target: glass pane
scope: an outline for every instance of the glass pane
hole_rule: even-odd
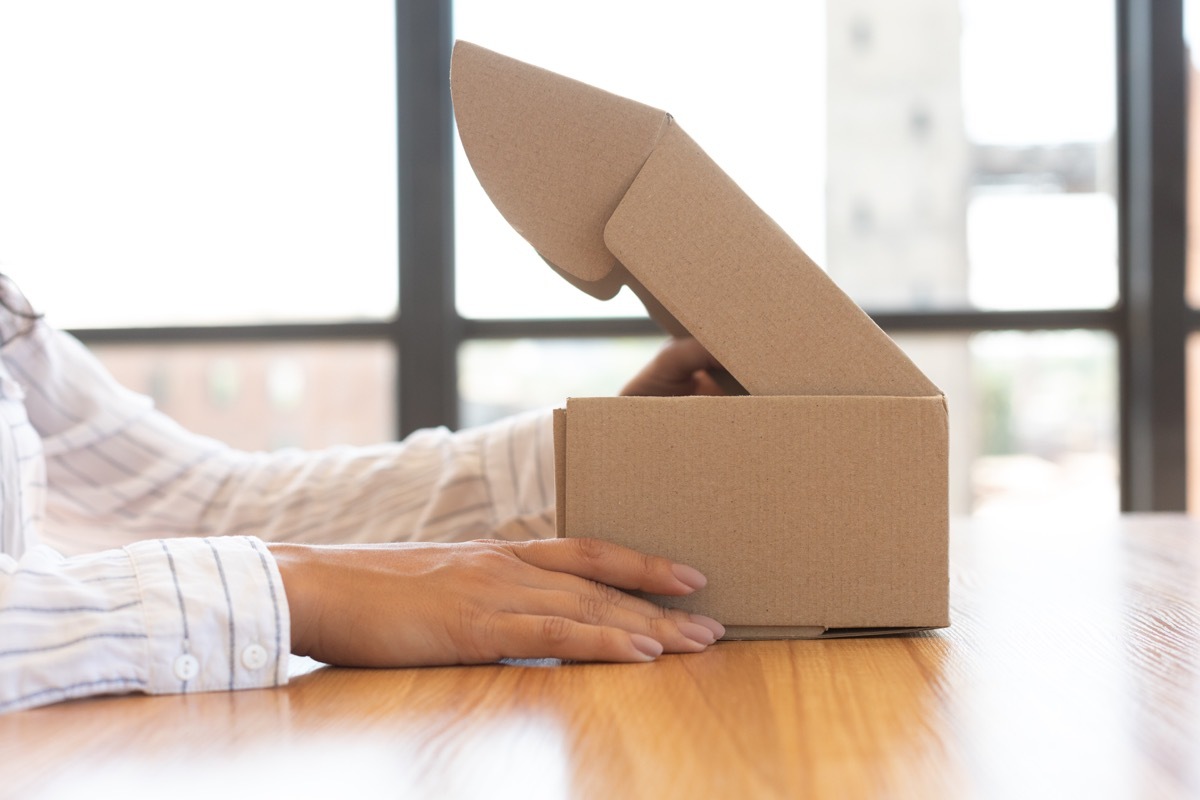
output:
[[[391,345],[382,342],[314,343],[250,344],[99,345],[91,348],[123,385],[152,397],[158,408],[188,428],[247,450],[269,450],[286,447],[318,448],[342,444],[365,445],[394,439],[395,357]]]
[[[667,0],[650,3],[620,0],[599,4],[525,0],[497,3],[486,0],[455,0],[455,36],[670,111],[720,165],[818,261],[824,258],[824,129],[812,112],[824,107],[824,0],[760,0],[731,12],[728,2]],[[645,310],[626,290],[606,304],[581,293],[552,272],[500,216],[479,185],[459,146],[456,164],[457,300],[460,312],[470,317],[642,316]]]
[[[973,306],[989,309],[1068,308],[1109,307],[1116,301],[1116,249],[1117,211],[1113,196],[1103,193],[996,191],[981,189],[973,192],[967,210],[967,238],[970,257],[969,294]]]
[[[459,350],[459,371],[460,421],[463,427],[482,424],[520,411],[562,405],[567,397],[613,396],[650,360],[664,342],[664,338],[623,337],[607,339],[548,339],[476,340],[465,343]]]
[[[1068,515],[1117,514],[1120,508],[1117,457],[1116,343],[1110,333],[1090,331],[1030,332],[1001,331],[967,335],[902,335],[895,339],[946,394],[950,415],[950,513]]]
[[[732,15],[724,2],[564,4],[538,0],[455,2],[456,35],[668,110],[783,228],[861,304],[875,309],[1107,307],[1117,300],[1115,172],[1115,12],[1112,0],[1029,0],[1000,4],[976,0],[859,0],[855,3],[785,0],[747,4]],[[491,207],[461,154],[457,163],[458,305],[464,315],[484,317],[632,313],[633,300],[603,305],[568,287],[548,270]],[[1071,42],[1070,58],[1063,58],[1062,42]]]
[[[1009,309],[1110,306],[1117,300],[1115,172],[1115,12],[1111,0],[1027,0],[1000,4],[977,0],[924,0],[900,4],[882,0],[828,4],[828,261],[830,273],[863,306],[879,309],[962,307]],[[1065,41],[1071,42],[1070,59],[1062,56]]]
[[[0,4],[0,269],[8,273],[64,327],[224,323],[389,317],[396,307],[396,127],[393,4],[387,0],[291,2],[287,0],[214,0],[199,4],[147,0],[48,0]]]

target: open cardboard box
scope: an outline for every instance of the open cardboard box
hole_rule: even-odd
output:
[[[473,169],[498,210],[554,269],[581,290],[605,300],[627,284],[668,333],[695,336],[731,374],[738,397],[569,399],[555,419],[558,535],[603,538],[692,565],[708,575],[709,585],[691,597],[656,600],[719,619],[731,638],[830,637],[948,626],[947,411],[943,395],[872,320],[689,138],[669,114],[460,40],[452,54],[451,85],[459,134]]]

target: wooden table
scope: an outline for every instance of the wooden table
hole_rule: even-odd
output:
[[[208,695],[95,699],[0,716],[0,792],[23,797],[516,797],[524,798],[895,797],[1200,797],[1200,523],[1180,516],[1141,516],[1088,522],[975,520],[955,525],[952,544],[953,628],[935,633],[873,639],[719,644],[706,653],[633,666],[522,663],[480,667],[380,671],[333,669],[296,659],[287,689]]]

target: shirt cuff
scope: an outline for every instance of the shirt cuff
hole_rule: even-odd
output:
[[[286,683],[290,634],[290,619],[284,587],[274,559],[259,538],[239,536],[142,541],[123,548],[133,563],[145,618],[147,657],[147,691],[155,694],[225,690],[276,686]]]

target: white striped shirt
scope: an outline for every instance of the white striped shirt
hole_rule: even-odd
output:
[[[495,538],[544,538],[554,536],[553,448],[549,414],[540,411],[454,434],[444,429],[422,430],[397,443],[309,452],[246,453],[186,431],[153,408],[151,401],[118,386],[79,342],[42,321],[30,322],[0,307],[0,509],[0,713],[85,695],[134,691],[165,693],[274,686],[286,682],[290,637],[288,608],[278,569],[263,540],[334,543]],[[4,283],[9,304],[25,302],[10,284]]]

